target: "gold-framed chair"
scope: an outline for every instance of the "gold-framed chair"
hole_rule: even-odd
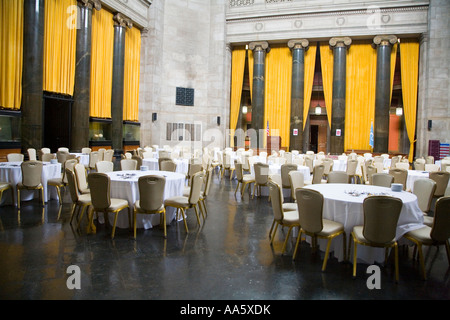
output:
[[[356,184],[357,182],[357,177],[356,170],[357,172],[358,161],[355,159],[348,159],[347,162],[346,173],[348,174],[350,181],[351,184],[352,182]]]
[[[87,175],[86,170],[83,164],[77,163],[74,167],[74,171],[77,182],[78,188],[80,193],[83,194],[90,193],[90,190],[89,185],[87,179]]]
[[[51,162],[52,159],[56,159],[56,154],[48,153],[43,153],[39,158],[40,160],[38,161],[47,162]]]
[[[163,226],[165,239],[167,237],[166,222],[166,212],[164,204],[164,190],[166,181],[165,177],[158,175],[145,175],[138,178],[138,184],[140,199],[135,202],[133,214],[133,221],[134,239],[136,239],[137,231],[137,214],[160,214],[160,222]]]
[[[427,278],[422,250],[422,246],[438,246],[445,245],[449,266],[450,264],[450,246],[449,242],[450,234],[450,196],[438,198],[436,201],[434,213],[434,220],[432,226],[426,226],[406,233],[403,237],[413,242],[415,245],[419,255],[419,259],[421,267],[423,279],[426,280]]]
[[[265,163],[259,162],[258,162],[253,165],[255,177],[255,181],[253,189],[253,194],[252,198],[254,198],[255,194],[261,195],[261,187],[264,186],[268,186],[269,178],[269,165]]]
[[[373,173],[371,177],[372,181],[372,185],[385,187],[390,188],[394,180],[394,177],[391,175],[387,173]]]
[[[237,191],[241,186],[240,194],[243,199],[246,186],[252,184],[250,183],[255,183],[255,178],[253,175],[249,174],[244,174],[243,164],[237,161],[235,161],[235,170],[237,179],[237,183],[235,191],[235,197],[237,192]],[[251,186],[249,186],[249,190],[251,190]]]
[[[18,183],[16,187],[17,191],[17,205],[20,210],[20,201],[21,203],[20,194],[20,190],[40,190],[40,197],[42,201],[42,206],[45,206],[44,188],[41,181],[42,178],[43,162],[39,161],[24,161],[21,163],[22,181]]]
[[[62,175],[60,178],[56,178],[50,179],[47,181],[47,185],[55,187],[60,205],[64,204],[63,203],[63,197],[61,193],[61,189],[64,189],[68,184],[68,180],[66,174],[66,170],[64,169],[68,168],[72,170],[73,171],[74,166],[78,163],[78,159],[67,159],[62,165]]]
[[[20,162],[24,161],[24,154],[18,153],[8,153],[7,156],[7,161],[10,162]]]
[[[222,179],[225,172],[226,171],[228,171],[230,175],[230,180],[232,179],[235,168],[232,167],[231,156],[232,155],[228,152],[223,152],[222,174]]]
[[[283,189],[287,189],[291,190],[291,184],[289,176],[289,172],[298,170],[298,166],[295,164],[290,163],[286,163],[281,165],[281,179],[282,185],[281,185]]]
[[[430,172],[428,177],[436,182],[436,189],[434,194],[434,198],[438,198],[443,196],[448,185],[450,177],[450,172],[437,171],[433,172]]]
[[[296,171],[290,171],[289,174],[289,178],[291,186],[291,197],[294,202],[296,202],[295,190],[298,188],[300,188],[304,187],[304,174],[300,171],[294,170]]]
[[[204,187],[200,194],[199,205],[201,211],[205,213],[204,220],[206,215],[208,214],[206,206],[206,201],[209,194],[209,192],[211,185],[212,172],[212,168],[207,168],[206,173]]]
[[[111,188],[111,183],[110,178],[107,174],[95,172],[93,173],[89,173],[88,177],[88,183],[90,188],[90,192],[92,205],[90,209],[89,219],[90,221],[90,226],[93,226],[93,222],[94,214],[101,212],[104,214],[106,223],[108,222],[108,213],[115,213],[111,236],[111,239],[114,239],[116,226],[118,215],[121,211],[128,208],[129,222],[130,229],[132,229],[131,210],[127,200],[116,198],[111,198],[110,192]]]
[[[347,184],[350,182],[350,178],[347,172],[341,171],[331,171],[328,175],[327,183],[340,183]]]
[[[78,218],[77,228],[79,228],[82,219],[85,211],[92,203],[90,194],[81,194],[79,193],[75,176],[73,169],[67,168],[65,170],[65,175],[67,179],[67,182],[72,202],[70,222],[71,225],[75,216],[75,212],[77,211],[77,220]],[[89,224],[89,218],[88,221]]]
[[[424,224],[431,227],[433,222],[433,217],[427,215],[430,211],[433,198],[436,188],[436,183],[434,180],[427,178],[422,178],[414,181],[413,189],[412,193],[417,196],[418,204],[420,209],[424,214]]]
[[[28,160],[37,161],[37,153],[35,148],[28,148],[27,150]]]
[[[11,190],[12,202],[14,205],[14,192],[13,185],[11,183],[3,181],[0,181],[0,200],[2,199],[4,191]]]
[[[353,277],[356,278],[357,258],[357,245],[385,248],[385,264],[387,261],[389,247],[394,249],[395,281],[398,282],[399,275],[398,264],[398,247],[396,237],[396,230],[398,221],[403,204],[401,199],[390,196],[380,196],[378,195],[365,198],[363,202],[364,221],[362,226],[354,226],[351,234],[354,242],[353,263]]]
[[[137,160],[133,159],[129,158],[131,159],[121,159],[120,162],[120,166],[122,171],[127,170],[136,170],[139,168],[137,167],[138,163]]]
[[[95,163],[95,168],[96,172],[102,173],[106,173],[114,171],[114,163],[111,161],[103,160]]]
[[[324,199],[322,194],[316,190],[301,188],[296,190],[296,198],[297,200],[300,228],[293,256],[293,260],[295,260],[301,239],[303,233],[312,237],[312,244],[314,251],[316,248],[316,244],[317,238],[327,240],[327,246],[322,267],[322,271],[326,270],[327,263],[331,245],[331,241],[339,235],[343,235],[343,244],[344,260],[347,260],[346,247],[346,235],[343,224],[341,223],[323,218],[323,205]]]
[[[307,180],[305,180],[304,184],[307,185],[313,184],[317,184],[326,183],[326,180],[324,179],[323,178],[325,167],[323,164],[318,164],[313,167],[312,175],[312,179],[311,181]]]
[[[176,162],[171,159],[167,159],[169,160],[165,160],[160,163],[160,171],[163,171],[176,172],[177,165]],[[201,168],[201,163],[200,166]]]
[[[393,183],[400,183],[403,185],[403,189],[405,192],[406,188],[406,184],[408,175],[408,170],[396,167],[397,168],[393,168],[389,169],[388,173],[394,177],[394,179]]]

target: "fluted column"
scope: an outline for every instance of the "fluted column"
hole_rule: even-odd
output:
[[[91,44],[92,22],[92,9],[101,10],[101,4],[99,0],[78,0],[78,16],[77,35],[75,81],[73,97],[74,101],[72,109],[72,122],[71,149],[77,151],[82,151],[80,149],[89,145],[89,127],[90,105],[91,60]]]
[[[346,59],[347,49],[350,45],[352,41],[349,37],[338,37],[330,39],[329,44],[333,51],[334,58],[333,75],[332,115],[330,138],[330,150],[331,154],[340,154],[344,152],[345,132],[345,107],[346,85]]]
[[[127,27],[131,28],[132,24],[130,20],[125,17],[120,13],[119,13],[114,16],[114,40],[112,89],[111,105],[112,127],[112,147],[116,152],[118,154],[122,153],[123,149],[123,112],[124,70],[125,48],[125,35]]]
[[[374,152],[379,153],[387,153],[389,144],[389,122],[390,96],[390,89],[391,53],[392,45],[397,42],[397,37],[394,35],[379,35],[374,38],[373,43],[377,50],[377,62],[376,87],[374,133]]]
[[[291,104],[290,140],[290,150],[299,150],[301,154],[303,151],[303,124],[306,119],[303,119],[304,105],[304,72],[305,52],[309,46],[309,41],[306,39],[300,39],[296,40],[290,40],[287,47],[291,48],[293,61],[292,66]],[[298,133],[294,136],[294,130]]]
[[[31,147],[38,149],[42,147],[43,139],[43,52],[44,36],[45,6],[44,0],[24,0],[24,7],[23,40],[23,60],[22,83],[22,102],[21,106],[22,122],[22,150],[24,151]]]
[[[268,42],[251,42],[249,45],[249,49],[253,51],[254,63],[252,94],[252,129],[256,130],[257,136],[256,141],[251,141],[251,148],[263,148],[263,141],[259,141],[261,136],[259,132],[265,128],[264,121],[265,90],[265,58],[270,49]]]

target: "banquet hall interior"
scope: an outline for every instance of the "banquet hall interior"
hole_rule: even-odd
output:
[[[450,293],[450,21],[450,0],[1,0],[0,4],[0,300],[450,300]]]

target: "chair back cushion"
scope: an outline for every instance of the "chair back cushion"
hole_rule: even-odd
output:
[[[236,160],[235,161],[235,169],[236,177],[239,182],[242,182],[243,178],[243,164]]]
[[[83,164],[77,163],[74,167],[75,177],[76,175],[77,183],[80,191],[88,188],[88,185],[86,175],[86,170]]]
[[[371,175],[372,179],[372,185],[386,187],[390,187],[394,180],[394,178],[393,176],[386,173],[375,173]]]
[[[319,164],[321,165],[315,165],[313,171],[312,185],[313,184],[319,184],[321,183],[325,168],[323,164]]]
[[[209,168],[206,172],[206,180],[204,189],[203,193],[203,197],[206,197],[209,193],[210,188],[211,184],[212,168]]]
[[[408,173],[409,172],[405,169],[403,169],[396,167],[398,168],[393,168],[389,170],[389,174],[393,176],[394,178],[394,183],[401,183],[403,186],[403,190],[406,190],[406,184]]]
[[[169,159],[170,160],[165,160],[160,163],[161,167],[160,168],[161,171],[166,171],[175,172],[176,170],[177,165],[173,160]],[[201,164],[200,167],[201,169]]]
[[[190,186],[189,203],[192,205],[198,203],[202,189],[203,183],[204,173],[205,172],[201,171],[196,173],[191,177]]]
[[[346,172],[342,171],[331,171],[328,175],[328,183],[349,183],[349,176]]]
[[[90,189],[92,204],[96,210],[105,210],[109,207],[111,203],[110,198],[110,179],[108,174],[95,172],[88,175],[88,181]]]
[[[370,196],[365,198],[363,204],[364,215],[363,236],[369,241],[378,244],[384,244],[393,241],[395,238],[398,220],[403,204],[401,199],[389,196]]]
[[[72,202],[75,203],[78,201],[78,197],[79,193],[78,192],[78,188],[76,183],[76,179],[73,170],[66,168],[65,170],[65,174],[64,174],[67,180],[68,186],[69,186],[69,190]]]
[[[309,189],[301,188],[296,190],[296,196],[297,204],[299,215],[299,219],[301,228],[307,232],[314,233],[318,233],[322,231],[323,227],[322,213],[323,207],[323,195],[319,192],[315,190]]]
[[[259,162],[254,164],[254,168],[255,178],[256,183],[260,185],[266,185],[269,179],[269,165],[264,163]]]
[[[300,171],[290,171],[289,173],[289,177],[291,185],[291,195],[294,201],[296,199],[295,196],[295,190],[298,188],[304,187],[304,176],[302,172]]]
[[[414,181],[413,189],[413,193],[417,196],[419,207],[423,213],[429,212],[431,204],[436,187],[436,183],[434,180],[427,178],[422,178]]]
[[[120,161],[121,169],[122,170],[137,170],[137,164],[138,164],[137,160],[133,159],[123,159]]]
[[[450,196],[440,197],[436,202],[434,216],[432,229],[430,235],[433,240],[441,243],[445,243],[450,237]]]
[[[281,166],[281,175],[282,187],[285,188],[290,188],[291,186],[289,176],[289,172],[294,171],[298,169],[298,166],[295,164],[290,163],[286,163],[282,165]]]
[[[102,161],[98,161],[95,165],[96,171],[101,173],[112,172],[114,169],[114,164],[112,161],[108,161],[104,160]]]
[[[163,205],[164,201],[164,193],[166,180],[165,177],[157,175],[148,175],[139,177],[138,182],[140,198],[140,207],[145,210],[151,211],[155,211],[159,209]]]
[[[27,187],[34,187],[38,186],[41,182],[43,163],[40,161],[25,161],[21,163],[22,179],[22,184]]]
[[[450,176],[450,172],[443,172],[440,171],[436,172],[430,172],[428,177],[436,182],[436,188],[434,196],[438,197],[444,195],[446,189],[449,181]]]
[[[280,185],[275,182],[271,180],[268,183],[270,199],[271,199],[271,203],[275,220],[278,221],[282,221],[284,217],[283,211],[282,207],[283,199],[282,191]]]
[[[78,160],[76,159],[69,159],[64,163],[63,170],[63,181],[64,183],[68,183],[68,180],[66,174],[66,169],[68,169],[72,171],[73,172],[75,166],[78,162]]]

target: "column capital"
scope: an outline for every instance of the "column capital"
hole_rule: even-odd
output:
[[[393,35],[376,35],[373,40],[373,44],[378,46],[379,45],[383,46],[390,45],[394,45],[398,40],[397,36]]]
[[[334,37],[329,40],[329,45],[331,48],[336,47],[344,47],[348,48],[351,44],[352,43],[352,39],[349,37]]]
[[[98,11],[101,10],[101,4],[100,0],[77,0],[78,3],[82,6],[87,7],[90,9],[94,8]]]
[[[269,52],[270,50],[270,48],[268,42],[264,41],[259,41],[261,42],[251,42],[249,45],[249,49],[253,51],[264,51]]]
[[[115,27],[116,26],[125,27],[127,27],[131,29],[133,26],[133,22],[121,13],[117,13],[113,18]]]
[[[309,41],[306,39],[295,39],[288,41],[288,46],[291,50],[296,49],[303,49],[307,50],[309,47]]]

